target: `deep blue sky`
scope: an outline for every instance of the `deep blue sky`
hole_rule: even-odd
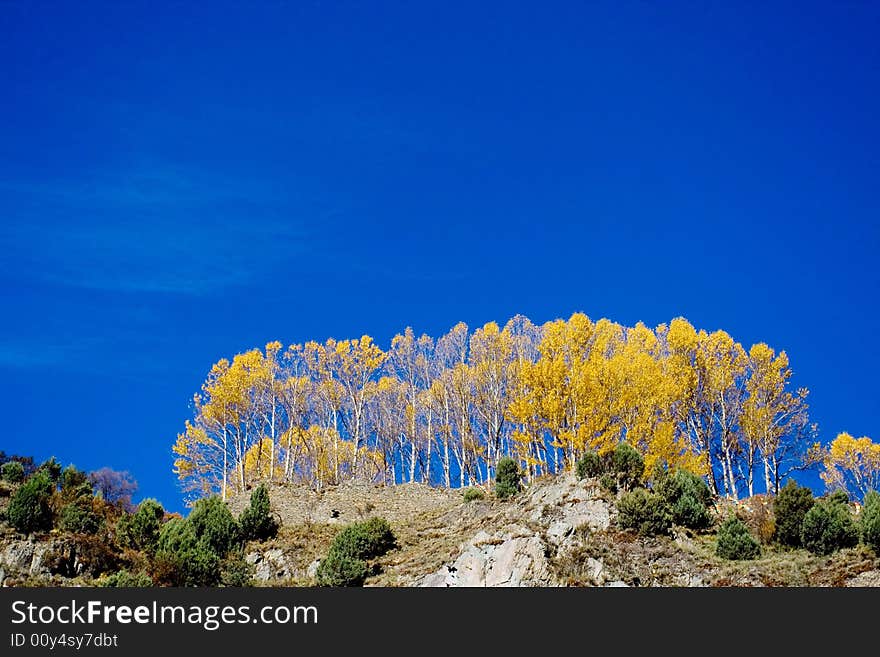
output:
[[[190,412],[189,401],[214,361],[273,339],[289,342],[371,334],[383,344],[406,325],[437,336],[461,319],[473,326],[523,313],[538,323],[579,311],[629,324],[642,320],[651,326],[682,314],[703,329],[724,328],[747,346],[759,340],[789,352],[799,385],[810,387],[813,412],[826,440],[843,430],[880,438],[876,374],[880,370],[877,251],[880,234],[880,5],[829,3],[481,3],[212,3],[64,3],[20,1],[0,4],[0,282],[4,293],[0,331],[0,397],[5,411],[0,448],[95,468],[105,465],[132,471],[145,494],[180,509],[170,447]]]

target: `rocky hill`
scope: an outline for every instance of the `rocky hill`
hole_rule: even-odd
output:
[[[490,496],[466,502],[461,493],[417,484],[385,487],[354,483],[329,488],[322,492],[276,484],[269,489],[273,512],[283,523],[276,539],[248,544],[244,557],[251,566],[255,586],[314,586],[317,567],[338,530],[346,524],[378,515],[388,520],[396,534],[398,547],[379,559],[365,585],[438,587],[493,586],[880,586],[880,563],[872,551],[861,545],[822,558],[803,550],[785,550],[765,545],[760,558],[752,561],[725,561],[715,556],[715,532],[699,533],[675,527],[671,536],[643,537],[617,526],[616,498],[591,479],[579,480],[571,473],[539,480],[511,500],[499,501]],[[5,526],[0,531],[0,583],[7,585],[88,585],[89,550],[100,550],[100,546],[79,543],[60,533],[24,537]],[[735,511],[749,523],[760,504],[755,499],[736,508],[714,509],[715,514]],[[244,495],[229,501],[236,516],[249,502]]]
[[[246,558],[255,566],[255,580],[262,585],[311,585],[317,565],[340,526],[372,516],[386,517],[396,532],[399,546],[380,560],[380,572],[367,579],[366,585],[446,587],[483,586],[880,586],[880,564],[871,550],[859,545],[822,558],[801,550],[779,550],[765,546],[762,557],[753,561],[727,561],[715,557],[715,534],[675,529],[671,537],[645,537],[617,528],[615,497],[602,489],[594,479],[579,480],[569,473],[539,480],[514,499],[504,502],[490,498],[466,502],[459,491],[448,491],[417,484],[389,487],[350,484],[331,488],[322,493],[278,486],[272,488],[273,509],[284,522],[279,537],[265,544],[252,544]],[[753,505],[741,504],[736,511],[748,521]],[[245,506],[245,496],[231,502],[234,512]]]

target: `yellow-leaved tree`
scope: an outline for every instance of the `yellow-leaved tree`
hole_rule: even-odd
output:
[[[880,490],[880,443],[875,443],[868,437],[855,438],[847,432],[839,434],[831,443],[824,455],[821,477],[829,488],[845,490],[849,495],[857,499],[862,499],[867,492]]]
[[[606,456],[625,440],[643,455],[648,478],[658,469],[684,468],[707,478],[711,491],[734,499],[762,488],[772,495],[788,474],[824,461],[826,482],[859,494],[876,483],[876,449],[871,441],[841,435],[826,451],[819,447],[816,425],[809,423],[806,388],[795,389],[788,355],[760,342],[747,350],[724,330],[700,331],[680,316],[653,329],[640,322],[630,328],[603,318],[595,322],[583,313],[573,313],[567,320],[557,319],[538,326],[518,315],[502,326],[490,321],[472,333],[462,321],[436,340],[408,329],[394,337],[386,353],[366,334],[358,339],[314,341],[284,347],[277,340],[215,363],[193,402],[193,413],[174,443],[175,470],[190,498],[242,491],[258,481],[288,481],[320,488],[356,478],[392,485],[416,481],[447,486],[491,483],[498,458],[511,456],[530,479],[572,468],[587,450]]]

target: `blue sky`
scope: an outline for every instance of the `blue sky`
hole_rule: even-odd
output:
[[[626,323],[656,324],[682,314],[706,329],[724,328],[746,345],[760,340],[789,352],[799,385],[811,388],[813,415],[826,441],[840,431],[880,437],[874,374],[880,369],[877,248],[880,243],[880,7],[875,3],[254,3],[50,3],[10,2],[0,11],[0,272],[4,308],[0,325],[0,393],[6,413],[0,448],[95,468],[105,465],[133,472],[145,493],[178,510],[182,506],[171,469],[170,445],[190,412],[188,403],[214,361],[273,339],[289,342],[371,334],[383,344],[406,325],[437,336],[461,319],[473,326],[523,313],[539,323],[577,311]]]

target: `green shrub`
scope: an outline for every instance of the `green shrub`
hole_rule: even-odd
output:
[[[253,566],[247,562],[241,550],[234,550],[221,562],[221,569],[220,580],[223,585],[229,587],[247,587],[252,586]]]
[[[496,470],[495,485],[495,493],[498,498],[502,500],[506,500],[520,491],[520,485],[521,473],[518,463],[514,460],[508,457],[503,457],[498,462]]]
[[[220,557],[225,556],[229,550],[239,542],[240,536],[240,528],[225,502],[218,496],[214,496],[197,501],[189,515],[188,519],[200,541],[204,542]]]
[[[7,512],[7,520],[14,528],[23,533],[39,531],[49,531],[52,527],[52,514],[49,502],[55,487],[46,471],[39,471],[33,475],[20,486],[11,497]]]
[[[43,472],[47,475],[53,486],[58,484],[61,474],[63,468],[53,455],[52,457],[38,466],[37,472]]]
[[[243,540],[257,540],[261,541],[276,537],[280,525],[271,514],[268,489],[265,484],[261,484],[251,493],[250,506],[241,513],[239,521]]]
[[[95,584],[100,587],[123,588],[129,588],[133,587],[140,588],[151,587],[153,583],[152,579],[145,573],[132,573],[127,570],[123,570],[107,575],[97,580]]]
[[[343,554],[331,548],[326,557],[320,561],[316,574],[318,586],[333,587],[354,587],[363,585],[367,575],[367,566],[362,560]]]
[[[372,548],[372,552],[369,557],[381,556],[396,547],[396,538],[389,524],[384,518],[377,517],[373,517],[362,523],[366,532],[369,537]]]
[[[617,480],[614,476],[609,473],[606,473],[601,475],[599,482],[601,487],[606,490],[612,493],[617,493],[618,489]]]
[[[319,565],[317,575],[319,586],[361,586],[368,573],[366,560],[383,555],[396,545],[396,539],[387,520],[375,517],[363,522],[350,524],[337,533],[326,556]]]
[[[154,560],[155,574],[154,581],[174,586],[212,586],[218,583],[220,576],[220,558],[206,539],[199,540],[193,523],[188,519],[174,518],[163,525],[160,533]]]
[[[873,491],[869,491],[865,497],[862,511],[860,517],[860,526],[862,541],[867,545],[872,548],[877,555],[880,556],[880,493]]]
[[[709,528],[712,519],[708,508],[712,503],[712,495],[704,480],[700,477],[684,469],[678,469],[671,475],[664,471],[658,474],[654,484],[655,490],[670,508],[674,524],[697,530]]]
[[[706,506],[690,495],[686,494],[677,500],[671,507],[673,523],[685,527],[696,530],[703,530],[708,528],[712,523],[712,518],[710,513]]]
[[[463,493],[463,498],[465,502],[470,502],[484,499],[485,495],[483,491],[479,488],[474,487],[470,487],[465,489]]]
[[[72,501],[82,497],[91,497],[93,492],[91,484],[86,473],[78,470],[74,465],[69,465],[61,471],[60,480],[61,496],[64,501]]]
[[[749,560],[754,559],[760,555],[760,547],[756,540],[752,537],[744,523],[738,517],[732,516],[724,521],[718,531],[717,538],[716,555],[721,558],[731,560]]]
[[[381,518],[371,518],[364,522],[353,523],[343,528],[335,537],[331,546],[331,551],[335,551],[340,555],[362,560],[378,557],[384,554],[396,545],[396,539],[387,521]]]
[[[116,527],[117,535],[117,543],[121,546],[141,550],[151,551],[155,549],[159,536],[162,520],[164,516],[164,510],[160,503],[153,499],[146,499],[141,502],[135,513],[123,515],[119,520]]]
[[[671,526],[671,513],[669,507],[660,496],[643,488],[638,488],[621,496],[617,503],[618,513],[618,522],[621,527],[634,529],[643,535],[655,535],[668,533]]]
[[[775,519],[775,540],[783,545],[791,547],[802,547],[802,530],[804,518],[815,503],[812,491],[808,488],[799,486],[794,480],[789,480],[776,496],[773,502],[773,507]]]
[[[813,553],[819,555],[828,555],[839,549],[856,545],[859,539],[858,530],[847,503],[842,501],[841,496],[833,496],[816,502],[806,514],[803,521],[801,538],[803,546]]]
[[[621,442],[616,447],[612,455],[611,462],[613,471],[616,475],[619,486],[625,490],[629,490],[638,484],[644,473],[644,461],[637,449],[625,442]]]
[[[81,534],[94,534],[102,527],[102,518],[95,512],[90,498],[73,501],[62,507],[59,516],[59,528],[64,531]]]
[[[600,456],[594,451],[587,451],[576,464],[576,474],[578,479],[584,479],[588,477],[596,477],[601,475],[603,471],[603,465]]]
[[[9,461],[0,466],[0,478],[9,483],[15,484],[20,483],[24,480],[25,472],[24,466],[19,461]]]

